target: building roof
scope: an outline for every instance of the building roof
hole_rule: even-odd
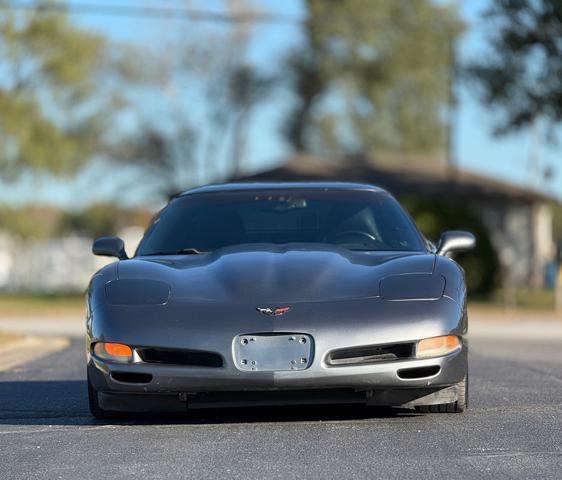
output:
[[[540,192],[459,169],[451,169],[419,156],[414,163],[411,158],[396,157],[393,162],[380,163],[361,157],[320,157],[308,155],[296,155],[285,164],[272,169],[236,179],[238,181],[262,182],[275,180],[280,181],[317,181],[332,182],[336,180],[344,182],[358,182],[377,185],[398,196],[413,194],[420,194],[430,196],[441,196],[450,195],[456,198],[500,200],[508,200],[527,203],[538,202],[553,202],[553,198]]]

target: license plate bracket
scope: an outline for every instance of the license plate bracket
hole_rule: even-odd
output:
[[[294,371],[303,370],[309,367],[312,361],[313,351],[313,339],[309,334],[250,334],[238,335],[234,340],[234,358],[237,368],[244,371]]]

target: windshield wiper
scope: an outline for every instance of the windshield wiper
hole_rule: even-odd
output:
[[[176,254],[186,254],[190,255],[192,254],[196,255],[206,253],[208,252],[198,250],[198,249],[191,247],[187,248],[183,248],[177,251]]]
[[[190,247],[188,248],[183,248],[174,252],[164,251],[151,252],[143,255],[149,256],[168,255],[179,255],[183,254],[188,255],[196,255],[206,253],[208,252],[198,250],[195,248]]]

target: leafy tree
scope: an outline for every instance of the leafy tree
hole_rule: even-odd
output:
[[[342,0],[336,1],[306,0],[309,18],[305,28],[305,44],[292,54],[288,60],[297,100],[294,110],[289,115],[286,130],[287,139],[296,150],[307,150],[370,154],[375,151],[434,151],[444,143],[443,108],[448,97],[448,86],[452,43],[462,29],[456,10],[428,0],[413,0],[405,3],[392,0]]]
[[[61,212],[54,207],[42,205],[29,205],[19,208],[2,205],[0,208],[0,233],[7,232],[18,237],[25,238],[49,238],[56,234],[58,224]]]
[[[59,214],[59,220],[56,231],[53,233],[58,235],[76,233],[94,238],[104,235],[114,235],[118,234],[119,230],[125,227],[136,226],[147,227],[152,216],[150,212],[142,209],[126,209],[118,207],[113,204],[101,203],[97,203],[89,206],[83,210],[79,211],[61,211]]]
[[[18,11],[9,9],[11,2],[0,0],[2,7],[0,18],[0,170],[3,180],[16,179],[24,172],[63,174],[74,172],[96,155],[107,154],[111,148],[115,114],[123,105],[123,98],[117,94],[116,81],[123,78],[132,78],[132,64],[122,50],[109,45],[103,37],[80,29],[72,24],[67,14],[46,10]]]
[[[473,62],[468,69],[470,76],[475,79],[481,88],[482,100],[484,104],[499,108],[502,113],[495,132],[501,134],[527,127],[538,118],[546,120],[553,125],[562,122],[562,2],[558,0],[495,0],[491,8],[485,13],[483,25],[490,31],[490,52]]]
[[[146,228],[150,222],[152,215],[150,211],[140,208],[131,209],[118,207],[113,204],[103,203],[95,203],[79,211],[62,210],[53,206],[39,205],[28,205],[21,207],[0,206],[0,233],[6,232],[17,237],[39,239],[54,238],[71,234],[85,235],[93,238],[103,235],[117,234],[124,227],[138,226]]]

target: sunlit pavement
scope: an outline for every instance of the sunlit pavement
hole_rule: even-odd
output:
[[[83,344],[79,336],[84,320],[66,323],[66,333],[74,339],[67,349],[0,374],[0,479],[41,478],[169,477],[214,478],[221,477],[278,478],[559,478],[562,471],[562,331],[559,322],[537,319],[535,330],[528,325],[533,319],[512,323],[479,316],[471,326],[471,350],[470,411],[463,415],[419,415],[407,410],[387,410],[347,407],[252,409],[201,412],[182,417],[144,418],[122,423],[105,423],[93,420],[87,412]],[[37,319],[33,328],[38,333]]]
[[[78,316],[50,317],[46,318],[36,317],[10,316],[0,316],[0,331],[22,333],[30,335],[64,336],[72,338],[83,338],[85,330],[85,319]]]

